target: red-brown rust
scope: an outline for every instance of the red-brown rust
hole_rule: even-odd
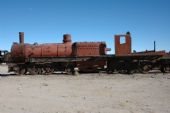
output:
[[[85,72],[89,71],[90,72],[91,71],[92,72],[99,69],[103,68],[106,64],[105,60],[102,60],[98,61],[94,61],[96,62],[92,61],[81,61],[77,62],[77,65],[81,71],[85,71]]]
[[[19,42],[20,44],[24,44],[24,32],[19,32]]]
[[[71,44],[71,35],[69,34],[64,34],[63,37],[63,43],[69,43],[70,42]]]
[[[103,42],[76,42],[78,43],[74,43],[73,48],[74,48],[73,51],[74,52],[73,55],[76,56],[95,56],[106,55],[106,44]]]
[[[20,32],[20,38],[19,36],[20,42],[21,43],[14,43],[11,49],[12,56],[17,57],[29,58],[30,57],[61,57],[78,56],[95,56],[106,55],[106,52],[109,50],[106,46],[105,42],[79,42],[72,44],[71,39],[71,35],[67,34],[64,34],[63,37],[63,43],[56,43],[38,44],[24,44],[24,33],[22,32]]]
[[[15,43],[13,43],[11,50],[11,55],[15,57],[18,57],[23,56],[22,51],[23,51],[21,47],[21,44]]]
[[[19,34],[19,43],[14,43],[11,49],[12,56],[19,57],[27,57],[25,58],[32,57],[64,57],[71,56],[72,54],[72,50],[71,35],[67,34],[66,33],[63,37],[63,42],[65,43],[57,43],[41,44],[24,44],[24,34],[25,33],[21,32]]]
[[[124,35],[115,35],[115,55],[122,55],[131,54],[131,37],[129,32],[128,34]],[[125,39],[125,43],[122,43],[121,45],[120,41],[120,37],[121,38],[124,37]]]
[[[56,43],[52,43],[50,44],[40,44],[38,45],[26,44],[24,50],[25,48],[24,52],[24,56],[27,57],[66,57],[71,56],[72,52],[71,46],[73,45],[71,44],[66,44],[68,43],[64,44],[66,43],[62,44]]]

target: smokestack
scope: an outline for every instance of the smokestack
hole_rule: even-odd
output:
[[[156,41],[154,41],[154,53],[156,50]]]
[[[20,44],[24,44],[24,32],[19,32],[19,42]]]
[[[63,37],[63,43],[69,43],[67,42],[71,43],[71,35],[69,34],[64,34]]]

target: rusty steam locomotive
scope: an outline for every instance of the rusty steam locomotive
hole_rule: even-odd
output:
[[[163,51],[156,51],[155,49],[150,51],[136,52],[132,52],[131,47],[131,36],[129,31],[124,35],[115,35],[115,54],[107,54],[107,51],[110,51],[110,48],[107,47],[105,42],[76,42],[72,43],[71,36],[72,35],[66,34],[63,35],[63,43],[51,43],[41,44],[33,43],[35,44],[24,43],[24,33],[20,31],[19,36],[19,43],[14,42],[11,48],[11,52],[5,54],[2,61],[7,63],[9,66],[9,71],[13,71],[18,74],[29,74],[33,75],[38,74],[50,74],[57,71],[69,73],[70,74],[76,72],[94,72],[105,71],[108,73],[112,73],[116,72],[123,73],[133,73],[135,72],[146,73],[154,69],[160,70],[160,71],[165,73],[170,71],[170,54]],[[120,38],[125,38],[125,43],[120,43]]]

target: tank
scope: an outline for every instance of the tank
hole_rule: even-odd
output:
[[[108,48],[106,48],[106,46],[105,42],[77,42],[73,44],[73,55],[76,56],[95,56],[106,55],[107,50],[108,52]]]
[[[24,34],[25,33],[21,32],[19,34],[19,42],[21,43],[13,43],[11,50],[11,55],[14,57],[26,57],[24,58],[33,57],[67,57],[72,55],[72,48],[71,35],[67,34],[63,35],[63,43],[52,43],[40,44],[34,43],[36,44],[30,44],[24,43]]]

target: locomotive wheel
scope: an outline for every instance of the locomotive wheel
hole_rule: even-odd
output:
[[[143,73],[143,71],[142,67],[139,67],[138,70],[139,73]]]
[[[54,69],[51,69],[50,72],[50,74],[53,74],[54,73]]]
[[[71,75],[72,73],[71,68],[66,68],[65,70],[68,75]]]
[[[42,70],[43,69],[39,68],[38,67],[37,72],[40,76],[42,74]]]
[[[48,75],[52,74],[54,71],[54,69],[49,68],[45,68],[45,74]]]
[[[74,73],[74,68],[73,67],[69,67],[65,69],[66,73],[69,75],[73,75]]]
[[[74,66],[72,64],[68,64],[66,68],[65,67],[65,72],[69,75],[73,75],[74,73]]]
[[[113,74],[113,71],[107,70],[106,73],[109,74]]]
[[[38,74],[35,69],[33,70],[31,70],[30,73],[32,75],[37,75]]]
[[[143,65],[145,66],[141,66],[138,70],[140,73],[147,74],[151,69],[151,65]]]
[[[20,75],[25,75],[26,73],[26,69],[25,68],[21,68],[19,72]]]
[[[114,68],[107,68],[106,71],[107,74],[113,74],[115,72]]]
[[[134,74],[135,72],[135,70],[129,69],[127,70],[127,74]]]
[[[167,73],[168,71],[166,67],[162,66],[160,69],[161,72],[163,73]]]
[[[37,75],[38,73],[36,69],[34,68],[29,68],[28,71],[30,75]]]
[[[118,73],[122,74],[126,74],[128,72],[125,70],[118,70]]]
[[[15,74],[19,74],[20,72],[19,66],[18,68],[17,66],[13,68],[13,69],[15,73]]]
[[[42,68],[41,70],[41,74],[44,75],[46,74],[45,68]]]

